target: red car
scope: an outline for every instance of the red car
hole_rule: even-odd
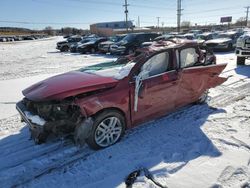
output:
[[[196,42],[178,39],[174,39],[170,41],[159,41],[154,43],[150,46],[139,50],[133,55],[120,58],[113,62],[109,62],[96,65],[52,77],[31,86],[23,91],[24,99],[17,103],[17,108],[22,118],[29,126],[32,136],[38,144],[45,141],[50,134],[59,135],[67,133],[73,133],[76,142],[84,143],[86,141],[91,148],[98,149],[107,147],[115,143],[120,140],[126,130],[144,122],[163,116],[185,105],[196,102],[204,102],[207,96],[208,89],[216,86],[226,81],[226,78],[218,77],[227,64],[216,65],[216,59],[213,54],[200,48]]]

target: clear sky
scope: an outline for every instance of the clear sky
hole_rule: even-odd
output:
[[[22,27],[34,29],[41,29],[51,25],[53,28],[70,27],[75,27],[85,29],[89,29],[89,24],[98,22],[117,21],[124,20],[125,18],[123,5],[125,0],[0,0],[0,27],[10,26],[17,27]],[[182,21],[191,21],[192,24],[202,24],[219,23],[221,16],[232,16],[234,21],[241,17],[246,17],[246,9],[243,7],[250,6],[250,0],[182,0],[182,4],[183,12]],[[177,0],[127,0],[130,5],[128,8],[129,12],[129,19],[133,21],[136,26],[138,23],[138,16],[140,19],[140,26],[157,26],[157,17],[160,17],[160,26],[176,26],[176,14]]]

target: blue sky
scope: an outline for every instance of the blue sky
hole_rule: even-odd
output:
[[[123,3],[124,5],[124,0],[0,0],[0,27],[8,26],[19,27],[24,27],[34,29],[41,29],[47,26],[51,26],[54,28],[59,28],[68,26],[86,29],[89,28],[89,24],[93,23],[109,21],[117,21],[125,19]],[[182,4],[183,12],[182,21],[191,21],[192,24],[202,24],[219,23],[220,17],[225,16],[232,16],[234,21],[246,15],[244,6],[250,6],[250,0],[182,0]],[[129,19],[134,21],[134,24],[137,25],[138,15],[140,18],[140,26],[157,26],[157,17],[160,17],[160,25],[169,26],[176,26],[176,0],[128,0],[129,5]]]

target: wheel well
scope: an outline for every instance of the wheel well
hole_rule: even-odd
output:
[[[127,122],[126,116],[124,112],[120,109],[115,107],[111,107],[109,108],[105,108],[97,112],[93,115],[94,117],[97,116],[105,111],[115,111],[121,114],[124,118],[125,122]],[[127,129],[127,124],[126,127]]]

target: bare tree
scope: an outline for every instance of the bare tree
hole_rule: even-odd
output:
[[[181,23],[181,27],[189,28],[191,26],[191,22],[189,21],[182,21]]]
[[[241,27],[245,26],[246,22],[246,18],[245,17],[241,17],[238,19],[237,20],[235,23],[236,26],[241,26]]]
[[[45,26],[44,32],[48,35],[54,35],[55,33],[52,27],[51,26],[47,26],[46,28]]]

